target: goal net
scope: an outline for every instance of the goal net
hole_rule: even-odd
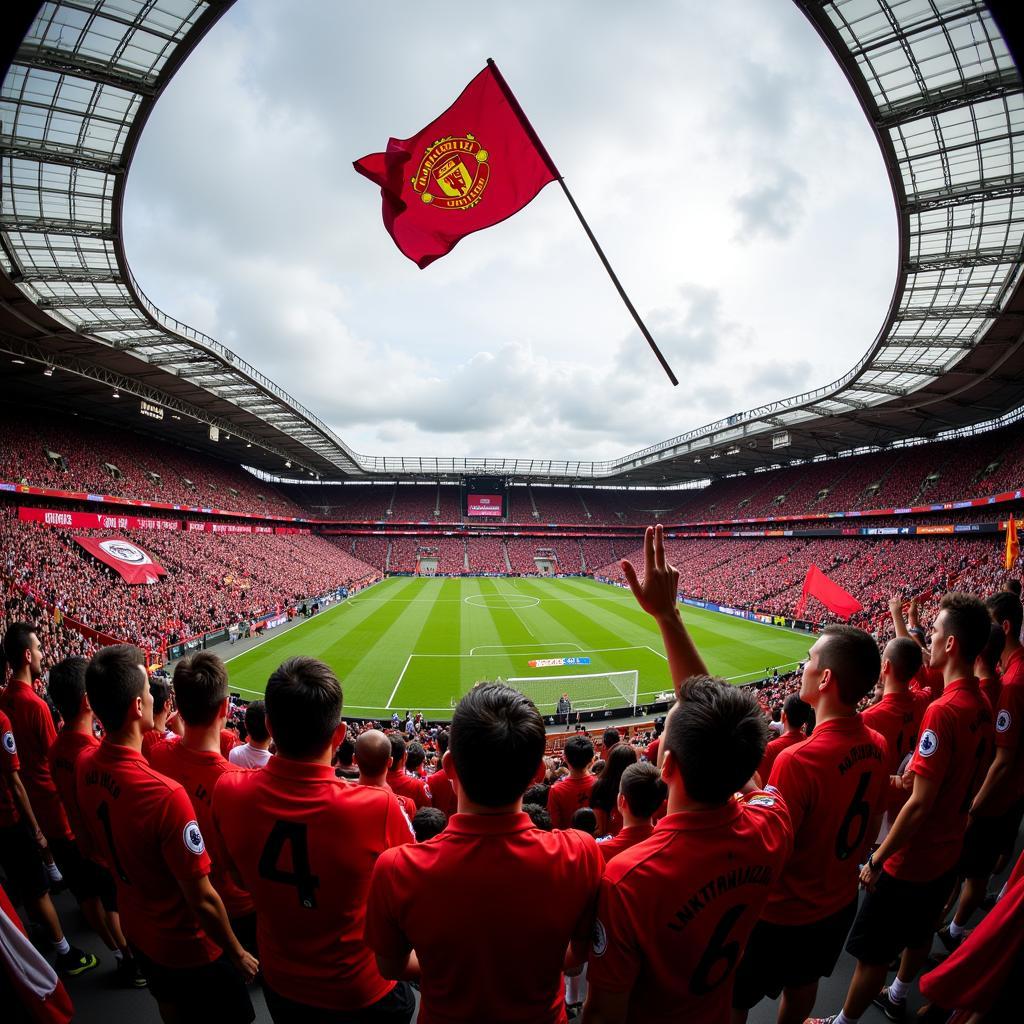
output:
[[[558,714],[559,702],[563,695],[567,697],[572,712],[624,707],[635,708],[638,703],[638,670],[626,670],[605,673],[507,678],[504,682],[531,698],[543,716]]]

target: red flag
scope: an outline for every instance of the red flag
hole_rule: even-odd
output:
[[[491,62],[469,84],[450,108],[409,140],[389,139],[385,153],[374,153],[354,162],[355,169],[381,187],[383,222],[401,252],[422,269],[451,250],[464,236],[503,221],[527,205],[544,186],[560,176],[497,68]]]
[[[95,557],[117,571],[130,584],[157,583],[160,577],[166,575],[166,570],[152,559],[148,552],[137,545],[123,538],[78,536],[74,541]]]
[[[814,597],[842,619],[847,620],[855,613],[862,610],[863,606],[855,597],[823,573],[816,565],[812,565],[808,570],[804,581],[802,595],[794,614],[796,618],[802,617],[809,598]]]

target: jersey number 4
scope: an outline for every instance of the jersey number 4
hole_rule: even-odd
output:
[[[297,822],[277,821],[268,837],[261,854],[258,865],[259,875],[266,880],[296,887],[299,905],[308,909],[316,909],[316,891],[320,884],[319,877],[313,874],[310,867],[306,824]],[[285,845],[290,846],[291,871],[278,867]]]

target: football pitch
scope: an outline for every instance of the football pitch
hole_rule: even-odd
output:
[[[638,704],[650,703],[672,687],[660,635],[652,619],[639,609],[629,591],[583,579],[477,578],[419,578],[393,577],[279,635],[271,634],[248,651],[228,660],[231,689],[250,699],[262,695],[268,677],[281,662],[296,655],[310,655],[329,663],[343,683],[346,715],[358,718],[389,718],[392,711],[422,711],[432,718],[449,718],[454,701],[481,679],[566,676],[543,688],[553,694],[568,692],[575,706],[614,707],[625,703],[606,680],[573,681],[572,676],[634,670],[638,673]],[[805,635],[682,605],[684,619],[711,672],[742,684],[763,675],[765,667],[790,667],[804,658],[813,639]],[[530,660],[563,658],[589,659],[589,663],[563,667],[529,667]],[[553,710],[535,697],[543,714]]]

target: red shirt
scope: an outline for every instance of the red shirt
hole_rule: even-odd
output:
[[[763,784],[767,784],[773,766],[778,756],[782,751],[803,741],[807,738],[802,732],[791,730],[768,742],[761,762],[757,771]]]
[[[955,680],[945,688],[943,695],[928,706],[923,719],[917,749],[907,771],[940,784],[938,795],[926,819],[908,844],[885,863],[885,871],[897,878],[912,881],[928,881],[938,878],[954,866],[959,859],[971,801],[983,781],[993,755],[994,733],[991,711],[979,688],[977,678]]]
[[[169,730],[152,729],[143,733],[142,744],[142,752],[144,757],[148,760],[153,749],[157,746],[166,743],[172,743],[176,742],[180,739],[179,735]]]
[[[718,1024],[729,1019],[734,972],[750,933],[792,847],[792,832],[784,801],[775,794],[755,792],[710,811],[672,813],[659,822],[650,838],[616,857],[607,867],[601,886],[598,916],[587,977],[594,989],[630,993],[627,1020],[632,1024],[685,1021],[689,1024]]]
[[[434,807],[439,809],[449,816],[457,811],[457,800],[454,790],[445,770],[441,768],[429,777],[429,786]]]
[[[82,755],[98,746],[100,741],[92,734],[63,729],[57,736],[48,753],[49,769],[81,852],[89,857],[92,852],[88,831],[83,822],[77,796],[77,762]]]
[[[916,690],[923,693],[929,701],[937,699],[944,691],[944,677],[941,670],[922,665],[910,684],[911,690]]]
[[[386,781],[395,794],[404,796],[413,801],[417,809],[426,806],[431,806],[431,790],[427,782],[411,775],[404,768],[398,771],[387,772]]]
[[[1000,676],[996,675],[991,677],[979,679],[979,687],[982,693],[987,697],[994,712],[998,709],[999,698],[1001,690],[1001,681]]]
[[[254,912],[255,908],[252,898],[225,870],[225,855],[218,847],[217,836],[213,823],[211,805],[214,788],[222,775],[228,772],[243,772],[247,770],[231,765],[219,752],[195,751],[179,741],[157,744],[151,748],[149,759],[154,769],[181,784],[190,798],[199,826],[207,842],[211,861],[211,882],[221,896],[230,917],[241,917]]]
[[[14,736],[8,716],[0,710],[0,827],[8,827],[16,824],[20,816],[14,802],[10,781],[11,774],[21,770]]]
[[[654,826],[649,823],[640,825],[622,828],[616,835],[598,840],[599,849],[606,864],[615,857],[650,837],[654,830]]]
[[[613,806],[609,812],[599,808],[593,807],[597,821],[595,835],[599,837],[608,835],[615,836],[620,832],[623,826],[622,816],[617,807]]]
[[[887,743],[889,753],[888,770],[890,775],[898,774],[905,759],[916,747],[919,728],[926,708],[930,701],[921,691],[908,690],[904,693],[885,693],[881,700],[864,711],[861,716],[864,723],[882,735]]]
[[[348,784],[337,778],[331,766],[294,761],[277,754],[261,770],[224,773],[213,795],[213,818],[223,846],[238,876],[255,901],[261,969],[269,987],[284,997],[303,1004],[331,1010],[353,1010],[371,1005],[389,993],[395,985],[381,976],[363,938],[367,893],[374,864],[386,848],[413,841],[412,829],[393,795],[379,788]]]
[[[55,785],[50,775],[47,754],[57,734],[49,707],[26,682],[12,679],[0,696],[0,709],[7,714],[14,734],[22,767],[20,773],[37,821],[44,834],[50,839],[69,839],[73,836]]]
[[[115,879],[122,926],[127,938],[153,961],[168,967],[199,967],[218,958],[222,951],[202,929],[175,880],[185,881],[210,874],[210,859],[189,798],[180,784],[154,771],[139,751],[106,741],[79,757],[77,791],[80,810],[94,849]]]
[[[1014,750],[1010,783],[1005,787],[999,801],[1004,811],[1024,793],[1024,647],[1013,652],[1007,660],[1001,679],[1001,685],[997,703],[993,705],[995,714],[995,747]]]
[[[239,735],[230,729],[222,729],[220,736],[220,744],[222,756],[227,759],[231,750],[241,742]]]
[[[888,791],[888,748],[882,736],[866,726],[858,715],[830,720],[816,726],[810,737],[780,754],[773,768],[768,790],[781,793],[791,816],[794,850],[761,916],[768,922],[790,925],[808,924],[839,912],[857,897],[859,867],[878,832],[877,826]]]
[[[603,866],[594,838],[573,830],[547,832],[535,828],[527,814],[477,815],[453,814],[445,831],[427,842],[386,851],[374,870],[367,912],[366,941],[381,956],[399,959],[415,948],[422,968],[419,1024],[453,1024],[470,1020],[540,1024],[563,1024],[565,1017],[562,977],[564,955],[571,938],[589,939],[593,923],[594,904]],[[483,911],[489,924],[474,927]]]
[[[660,746],[660,736],[651,741],[645,751],[645,757],[651,762],[657,764],[658,753]]]
[[[568,778],[563,779],[550,788],[548,796],[548,810],[552,820],[553,827],[562,829],[571,827],[572,819],[575,812],[579,808],[589,806],[591,792],[596,780],[594,776],[589,774],[581,779]]]

